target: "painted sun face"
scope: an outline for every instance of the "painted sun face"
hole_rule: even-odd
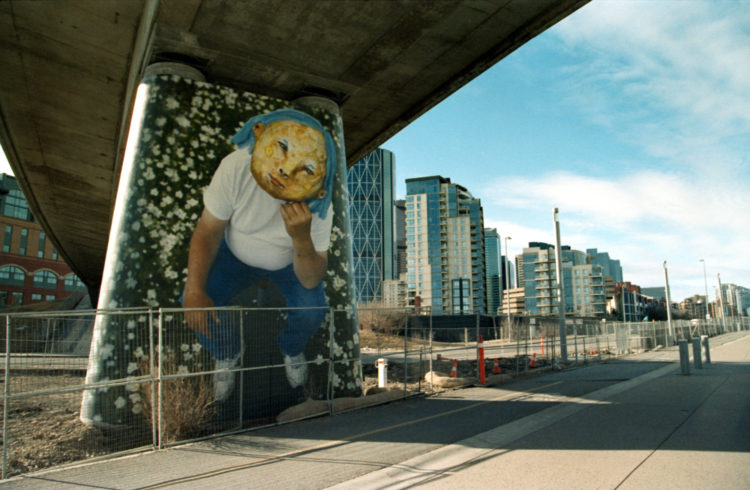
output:
[[[258,122],[253,128],[256,140],[252,153],[251,171],[256,181],[267,193],[276,198],[288,201],[302,201],[314,198],[322,198],[325,194],[323,187],[326,171],[326,159],[325,142],[322,132],[305,125],[290,121],[279,121],[266,125]]]

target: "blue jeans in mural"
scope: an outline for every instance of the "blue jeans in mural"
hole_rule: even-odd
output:
[[[274,272],[246,265],[234,256],[223,239],[207,279],[206,292],[212,299],[216,306],[226,306],[232,298],[247,288],[263,280],[270,280],[279,288],[286,300],[287,314],[286,324],[278,336],[278,344],[283,355],[293,356],[302,353],[310,337],[318,330],[325,318],[327,305],[322,283],[312,289],[306,289],[299,281],[293,270],[293,264]],[[219,312],[219,322],[209,320],[210,339],[196,331],[198,339],[214,358],[220,360],[235,357],[241,351],[239,331],[230,321],[223,321]]]

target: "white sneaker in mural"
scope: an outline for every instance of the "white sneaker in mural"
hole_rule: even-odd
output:
[[[292,388],[296,388],[300,386],[305,382],[307,375],[307,368],[306,359],[303,352],[295,356],[283,355],[288,382]]]
[[[235,380],[237,373],[232,371],[226,371],[222,372],[214,373],[214,386],[215,400],[221,402],[227,399],[231,394],[234,388]],[[215,369],[230,369],[236,366],[241,358],[242,354],[240,351],[236,356],[229,358],[215,361]]]

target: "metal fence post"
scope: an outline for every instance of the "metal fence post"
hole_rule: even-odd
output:
[[[158,399],[157,394],[157,387],[154,379],[155,369],[154,356],[155,354],[154,349],[153,312],[150,308],[148,311],[148,327],[149,349],[149,373],[151,377],[150,386],[151,384],[151,408],[152,444],[155,450],[158,448],[159,438],[157,422],[160,418],[157,408]]]
[[[239,381],[239,403],[238,424],[237,428],[242,428],[244,409],[244,398],[243,394],[244,386],[244,355],[242,355],[245,351],[245,344],[243,323],[244,315],[244,309],[238,309],[239,320],[240,340],[240,350],[241,354],[239,359],[241,369],[238,374],[240,378]]]
[[[478,345],[479,345],[480,333],[480,317],[479,313],[475,313],[475,337],[477,344]],[[477,346],[477,378],[481,377],[480,376],[479,355],[479,351]]]
[[[404,330],[404,354],[403,385],[404,397],[408,396],[407,395],[407,384],[408,362],[408,323],[405,323]]]
[[[327,394],[329,409],[329,414],[333,415],[334,409],[333,377],[334,375],[333,353],[334,335],[334,308],[329,306],[329,342],[328,363],[329,367],[328,371],[327,390]]]
[[[164,348],[163,343],[163,317],[161,308],[158,309],[158,320],[157,324],[158,332],[158,342],[157,346],[158,356],[157,379],[158,391],[158,448],[163,449],[163,425],[162,421],[163,417],[163,397],[162,374]]]
[[[5,358],[4,399],[3,434],[3,444],[2,467],[2,478],[7,479],[7,463],[8,441],[8,424],[10,385],[10,348],[11,344],[10,339],[10,316],[6,316],[6,335]]]
[[[430,309],[428,322],[429,320],[428,330],[429,328],[429,359],[430,367],[429,365],[430,373],[430,390],[434,392],[434,382],[433,357],[433,337],[432,310]]]

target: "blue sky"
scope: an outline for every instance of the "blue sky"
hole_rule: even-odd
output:
[[[625,279],[645,287],[664,285],[663,260],[667,261],[673,300],[704,293],[703,264],[698,261],[705,258],[709,295],[713,297],[718,272],[723,282],[750,287],[750,38],[750,0],[620,1],[595,0],[506,58],[383,145],[397,155],[397,196],[405,196],[405,178],[440,174],[465,187],[483,202],[486,226],[497,228],[501,236],[510,236],[510,255],[515,257],[530,240],[554,243],[553,208],[559,207],[562,241],[576,249],[597,248],[622,261]],[[0,172],[10,172],[4,158],[0,158]]]
[[[463,186],[483,202],[485,225],[512,239],[508,241],[511,257],[532,241],[554,242],[553,208],[559,207],[562,242],[578,250],[595,248],[621,260],[625,280],[645,287],[664,286],[663,260],[667,262],[673,301],[705,292],[703,262],[705,258],[709,295],[713,298],[719,272],[722,282],[750,287],[750,44],[750,1],[617,1],[595,0],[506,58],[382,145],[396,154],[397,196],[405,196],[405,178],[440,174]]]

